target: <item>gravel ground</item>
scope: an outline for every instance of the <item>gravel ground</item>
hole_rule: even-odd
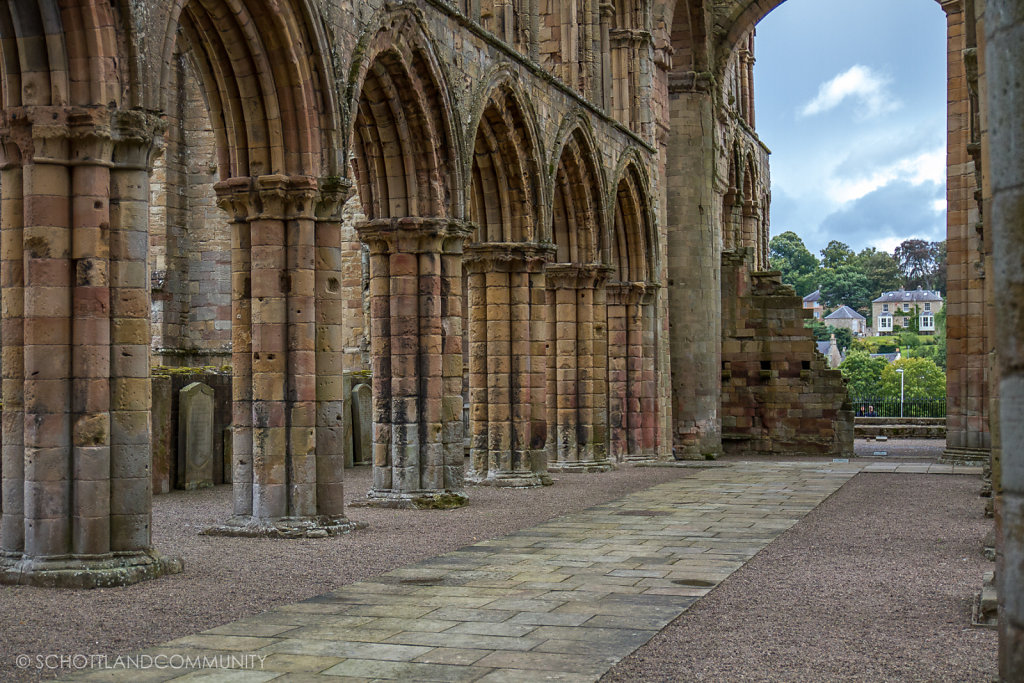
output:
[[[601,681],[992,681],[996,675],[997,632],[970,626],[972,600],[981,586],[983,573],[994,566],[981,556],[981,540],[993,523],[984,517],[978,477],[898,474],[860,474],[696,604],[642,648],[611,670]]]
[[[463,509],[444,511],[403,511],[349,508],[349,519],[368,523],[370,528],[330,539],[246,539],[199,536],[197,531],[227,519],[231,505],[231,487],[172,493],[154,498],[153,541],[159,551],[184,557],[185,573],[122,588],[87,590],[57,590],[26,587],[0,587],[0,681],[23,681],[39,679],[41,672],[16,669],[16,655],[123,653],[193,633],[268,610],[275,605],[299,601],[483,539],[500,536],[562,515],[615,499],[661,482],[693,474],[693,469],[626,468],[603,474],[557,474],[555,486],[526,490],[471,487],[471,504]],[[364,499],[371,482],[369,467],[346,471],[348,501]]]

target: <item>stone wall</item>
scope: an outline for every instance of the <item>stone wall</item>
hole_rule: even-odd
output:
[[[782,284],[779,272],[752,272],[753,249],[746,248],[723,253],[722,263],[724,319],[730,322],[723,331],[722,358],[722,435],[724,452],[732,454],[849,457],[853,454],[854,414],[840,371],[829,369],[825,358],[817,352],[812,332],[802,324],[810,316],[791,287]]]

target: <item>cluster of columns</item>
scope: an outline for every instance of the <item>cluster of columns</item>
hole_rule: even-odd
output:
[[[659,409],[657,390],[656,347],[657,343],[653,312],[655,290],[653,286],[642,283],[610,283],[608,287],[608,363],[609,422],[611,457],[615,460],[648,460],[656,458],[659,437],[657,416]]]
[[[342,387],[342,316],[344,305],[340,286],[341,250],[340,211],[349,189],[332,180],[322,184],[310,176],[265,175],[254,178],[233,178],[216,184],[218,202],[232,216],[233,454],[233,515],[226,523],[208,530],[208,534],[300,536],[342,533],[354,527],[344,514],[342,482],[344,459],[342,419],[346,407]]]
[[[0,127],[2,204],[0,208],[3,364],[2,524],[0,528],[0,582],[89,587],[129,583],[182,569],[179,561],[161,557],[151,549],[151,527],[148,231],[149,173],[161,125],[154,116],[106,109],[37,106],[5,109]]]
[[[549,469],[553,471],[601,471],[610,469],[612,465],[608,458],[607,383],[607,303],[605,284],[609,268],[599,265],[556,264],[547,267],[546,281],[550,326],[547,378],[548,450]]]
[[[738,106],[742,118],[753,130],[755,126],[754,89],[754,66],[755,62],[754,51],[754,34],[752,31],[748,36],[743,47],[738,50],[739,88],[740,94]]]
[[[468,248],[466,259],[469,327],[470,479],[475,482],[507,486],[533,486],[550,483],[547,473],[545,445],[548,432],[546,404],[547,383],[547,335],[545,265],[551,256],[552,247],[528,243],[482,243]]]
[[[368,221],[356,226],[361,238],[370,248],[370,302],[373,385],[373,485],[368,497],[375,504],[399,507],[464,505],[463,385],[462,282],[463,251],[470,232],[469,224],[446,218],[384,218]]]

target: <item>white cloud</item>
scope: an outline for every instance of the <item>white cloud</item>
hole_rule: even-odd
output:
[[[946,213],[948,206],[946,199],[936,199],[932,204],[932,208],[934,212],[939,213]]]
[[[868,175],[858,177],[844,178],[829,177],[826,183],[825,193],[832,201],[842,204],[856,200],[895,181],[905,181],[915,186],[925,183],[941,184],[945,181],[946,169],[945,148],[938,148],[912,157],[904,158],[875,169]],[[933,209],[938,210],[937,205],[933,205]]]
[[[860,65],[856,65],[820,86],[817,96],[804,106],[800,112],[802,116],[813,116],[833,109],[849,97],[859,100],[860,108],[857,113],[864,117],[870,117],[899,108],[899,104],[887,90],[890,79],[873,73],[870,68]]]
[[[931,237],[924,236],[916,235],[889,237],[877,239],[871,242],[870,245],[878,250],[893,254],[896,248],[906,240],[917,239],[923,239],[927,241],[931,241]]]

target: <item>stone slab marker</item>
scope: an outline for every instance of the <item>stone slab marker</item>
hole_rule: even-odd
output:
[[[351,396],[353,454],[354,464],[365,464],[372,462],[372,436],[373,432],[372,413],[372,390],[370,385],[363,383],[356,386],[352,389]]]
[[[178,451],[179,475],[179,484],[187,490],[213,486],[214,426],[214,390],[209,386],[200,382],[192,382],[179,391]]]

